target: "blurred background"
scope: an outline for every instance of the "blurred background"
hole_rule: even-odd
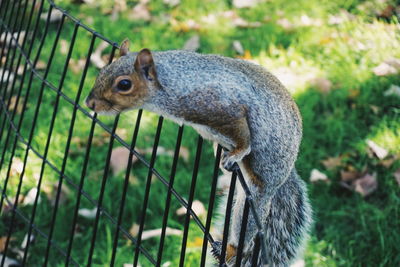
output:
[[[272,0],[138,0],[60,0],[55,3],[108,39],[119,42],[128,37],[131,42],[131,51],[137,51],[145,47],[154,50],[184,49],[245,59],[265,67],[279,78],[293,96],[303,116],[304,136],[296,165],[300,175],[307,183],[315,221],[301,265],[310,266],[400,266],[400,98],[400,2],[393,0],[358,1],[354,0],[300,0],[294,1]],[[4,185],[8,164],[11,170],[6,193],[12,200],[16,194],[24,157],[28,158],[21,190],[20,208],[30,215],[40,175],[44,177],[34,223],[46,232],[50,225],[59,176],[31,151],[25,156],[25,146],[17,145],[15,156],[10,160],[9,152],[5,152],[5,162],[0,171],[0,183]],[[82,198],[77,224],[71,222],[78,193],[64,183],[53,237],[63,249],[68,247],[70,234],[74,233],[72,256],[79,262],[85,263],[92,235],[91,230],[96,210],[89,200]],[[74,27],[67,19],[57,43],[54,57],[49,65],[49,56],[52,49],[61,15],[52,11],[51,24],[42,51],[35,44],[32,55],[39,54],[36,69],[43,75],[48,68],[47,80],[58,86],[69,48]],[[26,137],[33,128],[32,146],[39,152],[45,150],[56,92],[45,89],[39,109],[39,120],[32,126],[33,115],[39,96],[40,81],[35,79],[21,126],[21,134]],[[96,127],[83,189],[94,199],[98,199],[110,136],[102,127]],[[136,236],[147,173],[147,167],[135,161],[130,175],[126,206],[122,218],[122,226]],[[119,143],[115,141],[110,172],[104,194],[103,206],[114,218],[118,216],[125,173],[127,154]],[[65,172],[76,184],[80,182],[91,121],[85,114],[78,111]],[[92,36],[80,28],[78,32],[62,90],[66,96],[75,100]],[[60,99],[47,159],[56,166],[62,165],[73,108],[70,102]],[[185,129],[174,189],[184,196],[188,196],[195,154],[197,135],[189,127]],[[203,223],[208,205],[213,164],[213,147],[207,141],[203,148],[195,196]],[[178,231],[167,237],[162,261],[165,266],[177,266],[184,218],[177,210],[182,206],[174,199],[172,204],[167,226]],[[165,120],[160,141],[160,152],[155,167],[165,177],[169,176],[178,126]],[[166,188],[158,179],[153,179],[145,230],[160,228],[164,211]],[[94,266],[108,266],[111,257],[115,226],[101,218],[94,257]],[[112,47],[96,38],[90,67],[84,79],[81,103],[93,84],[99,69],[107,63]],[[146,159],[150,158],[158,117],[145,111],[137,143],[138,150]],[[203,235],[196,225],[191,222],[185,266],[199,266]],[[127,143],[131,141],[137,110],[121,115],[116,132]],[[121,236],[118,241],[116,266],[132,263],[133,249],[130,240]],[[26,232],[26,224],[17,224],[12,236],[10,257],[18,261]],[[29,254],[30,266],[40,266],[47,243],[37,238],[32,244]],[[0,254],[3,250],[9,215],[6,203],[1,215],[0,236]],[[142,243],[153,255],[158,251],[159,238],[151,237]],[[21,108],[10,94],[10,110],[15,110],[15,121],[21,114]],[[63,265],[63,261],[54,250],[50,255],[51,266]],[[38,36],[43,36],[45,18],[49,5],[45,3]],[[113,127],[114,118],[98,117],[106,126]],[[0,143],[2,151],[8,151],[4,133]],[[142,266],[151,266],[142,256],[139,260]]]

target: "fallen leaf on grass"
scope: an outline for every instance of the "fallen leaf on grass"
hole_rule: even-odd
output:
[[[5,77],[9,77],[8,82],[9,83],[10,83],[14,80],[15,76],[13,72],[10,73],[8,70],[3,70],[5,69],[0,68],[0,77],[3,76]],[[0,82],[0,83],[4,83],[8,80],[6,78],[1,81]],[[4,75],[3,73],[4,71]]]
[[[16,157],[15,157],[12,162],[11,169],[11,174],[12,176],[21,174],[23,170],[24,165],[22,160]]]
[[[128,167],[128,163],[130,151],[129,149],[123,146],[112,149],[110,161],[110,166],[112,170],[114,176],[118,175],[120,172],[124,171]],[[134,155],[133,154],[132,160],[132,164],[136,162],[138,160],[136,156]]]
[[[286,30],[290,30],[294,28],[293,22],[292,24],[288,19],[284,18],[283,18],[276,20],[276,23],[284,29]]]
[[[310,81],[310,84],[317,89],[323,93],[327,93],[331,90],[332,84],[333,83],[329,80],[323,77],[317,77]]]
[[[327,175],[323,173],[316,169],[313,169],[311,172],[309,180],[311,181],[309,182],[313,182],[322,181],[327,182],[329,181]]]
[[[17,260],[10,258],[6,256],[5,259],[4,263],[4,267],[10,267],[21,266],[21,265]],[[2,254],[0,254],[0,259],[2,259],[4,255]]]
[[[369,147],[376,156],[380,159],[384,159],[389,153],[387,150],[381,147],[371,140],[367,140],[366,142]]]
[[[43,188],[43,190],[47,196],[48,199],[53,207],[55,206],[56,199],[58,188],[58,183],[54,183]],[[59,196],[58,205],[62,205],[68,200],[68,196],[72,193],[71,192],[68,186],[64,185],[61,188],[61,190]]]
[[[151,16],[148,6],[147,7],[148,0],[141,0],[132,10],[130,14],[129,18],[133,20],[139,20],[150,21],[152,17]]]
[[[25,36],[26,31],[21,31],[19,35],[19,38],[17,39],[18,36],[18,32],[13,32],[15,33],[11,34],[8,32],[3,32],[0,37],[0,43],[2,44],[6,43],[4,44],[10,45],[10,48],[15,47],[17,43],[16,42],[18,39],[18,43],[21,47]]]
[[[377,177],[376,173],[372,173],[374,174],[367,174],[360,178],[353,181],[352,185],[355,191],[359,193],[364,197],[365,197],[373,193],[378,187]]]
[[[139,225],[137,224],[133,224],[130,229],[129,232],[133,237],[136,237],[139,231]]]
[[[32,205],[34,204],[37,193],[38,192],[36,187],[30,189],[28,193],[26,195],[23,200],[23,204],[26,205]],[[39,194],[38,203],[42,202],[41,201],[41,198]]]
[[[160,228],[158,229],[143,231],[142,234],[142,240],[146,240],[154,237],[158,237],[161,235],[162,229]],[[166,227],[165,235],[167,236],[170,235],[182,235],[183,233],[183,231],[177,229],[169,228],[171,227]]]
[[[206,210],[203,203],[202,202],[198,200],[194,200],[192,204],[192,208],[191,208],[193,211],[197,216],[201,216],[206,213]],[[182,216],[186,214],[187,213],[187,209],[184,207],[180,207],[176,212],[176,213],[178,216]]]
[[[400,168],[396,170],[393,175],[394,176],[396,181],[397,181],[397,182],[400,187]]]
[[[97,47],[95,51],[91,56],[90,59],[93,64],[98,68],[100,69],[104,67],[107,63],[103,61],[102,57],[102,53],[109,45],[107,42],[103,41],[97,46]]]
[[[75,75],[81,73],[84,67],[86,60],[84,59],[80,59],[76,60],[74,59],[70,59],[69,67]]]
[[[63,39],[61,40],[60,41],[60,50],[61,54],[62,54],[66,55],[68,52],[69,45],[68,41],[67,41]]]
[[[374,74],[378,76],[384,76],[393,75],[398,73],[400,69],[400,59],[394,58],[390,58],[386,60],[373,69]]]
[[[232,45],[234,50],[240,55],[243,55],[244,54],[244,50],[242,45],[240,41],[238,40],[234,40],[236,41],[233,41]]]
[[[360,177],[361,173],[355,170],[345,171],[346,170],[341,170],[340,173],[341,177],[341,181],[346,182],[352,181]]]
[[[235,8],[248,8],[253,7],[259,3],[261,1],[259,0],[233,0],[233,2],[232,3]]]
[[[200,36],[198,35],[194,35],[188,40],[187,40],[183,47],[183,50],[196,51],[200,48]]]
[[[92,209],[88,209],[84,208],[78,210],[78,215],[83,217],[87,219],[94,219],[96,217],[97,211],[97,207],[96,207]]]
[[[36,65],[35,68],[35,69],[40,70],[42,70],[46,68],[47,66],[47,65],[44,61],[40,60],[39,60]]]
[[[398,156],[391,156],[393,157],[386,158],[382,160],[379,161],[379,164],[384,167],[386,168],[390,168],[397,159],[398,161]]]
[[[28,241],[28,235],[27,233],[24,237],[24,238],[21,244],[21,249],[25,249],[27,245]],[[33,243],[35,239],[35,236],[32,234],[31,233],[29,244]]]
[[[16,110],[16,114],[20,114],[22,112],[23,108],[23,106],[24,98],[20,96],[19,100],[18,101],[18,106],[17,103],[17,96],[12,96],[10,103],[9,110],[14,111],[15,108]]]
[[[324,166],[329,170],[335,169],[336,168],[340,166],[341,164],[342,157],[338,156],[340,157],[330,157],[326,159],[321,161]]]
[[[5,235],[4,237],[0,237],[0,252],[3,252],[5,248],[5,245],[7,238]]]
[[[163,3],[171,7],[174,7],[178,5],[179,3],[180,5],[180,0],[163,0]]]
[[[380,109],[378,106],[374,105],[369,105],[370,108],[375,115],[377,115],[379,113]]]
[[[389,96],[393,96],[400,97],[400,86],[398,86],[393,84],[382,94],[387,97]]]
[[[56,9],[52,9],[49,20],[50,24],[51,23],[55,22],[60,21],[63,15],[63,14],[60,10]],[[44,13],[39,17],[43,20],[47,20],[48,14],[48,12]]]

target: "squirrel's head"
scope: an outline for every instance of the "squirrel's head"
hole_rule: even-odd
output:
[[[117,60],[101,69],[93,88],[90,93],[85,102],[88,107],[98,113],[103,114],[110,114],[114,115],[129,109],[140,108],[151,95],[156,90],[160,89],[161,87],[158,81],[153,59],[152,54],[149,49],[144,49],[137,53],[133,53],[129,54],[129,40],[124,40],[120,48],[120,56]]]

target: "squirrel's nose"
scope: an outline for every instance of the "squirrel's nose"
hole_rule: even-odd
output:
[[[88,97],[85,102],[86,106],[92,110],[94,111],[95,109],[95,100],[90,98],[91,97]]]

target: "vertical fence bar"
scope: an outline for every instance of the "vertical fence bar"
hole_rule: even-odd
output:
[[[168,190],[166,199],[166,203],[164,211],[163,219],[162,224],[162,230],[160,238],[160,242],[158,251],[157,256],[157,261],[156,265],[157,267],[161,265],[164,244],[167,225],[167,224],[169,213],[171,198],[172,190],[174,182],[177,166],[181,144],[183,132],[183,126],[180,126],[178,132],[173,161],[171,169],[170,178],[168,186]]]
[[[203,139],[200,135],[198,138],[198,142],[196,154],[195,162],[193,170],[192,180],[189,194],[189,198],[187,206],[187,210],[185,220],[183,236],[181,251],[180,258],[180,262],[179,266],[181,266],[182,267],[184,263],[186,247],[189,229],[190,219],[190,213],[192,206],[192,205],[194,198],[195,189],[197,178],[200,160],[202,149]]]
[[[163,117],[159,117],[159,119],[155,137],[153,147],[147,178],[144,197],[143,206],[141,212],[141,217],[138,234],[137,237],[137,242],[136,246],[135,251],[133,266],[136,267],[138,263],[139,256],[142,237],[147,208],[150,190],[152,177],[153,173],[153,168],[155,163],[157,152],[162,127],[163,123]]]
[[[66,262],[66,266],[68,266],[71,258],[71,254],[76,224],[77,224],[78,212],[80,204],[83,186],[89,160],[91,147],[93,139],[96,122],[97,114],[95,113],[92,121],[91,128],[89,134],[87,147],[82,169],[80,181],[78,189],[77,200],[75,206],[72,225],[71,228],[70,237],[67,250]],[[77,98],[80,97],[81,92],[83,88],[85,79],[90,62],[90,59],[93,52],[96,36],[92,35],[91,43],[90,44],[85,65],[79,86]],[[77,108],[75,102],[74,111],[75,113]]]
[[[243,213],[243,219],[241,223],[241,227],[239,241],[237,249],[236,262],[236,266],[240,266],[242,258],[242,256],[244,245],[245,238],[248,221],[249,211],[249,197],[246,197]]]
[[[108,177],[108,173],[109,169],[112,150],[115,136],[115,132],[118,124],[119,119],[119,115],[117,115],[115,119],[111,134],[110,139],[107,158],[102,181],[99,197],[97,207],[96,216],[93,229],[93,232],[89,254],[87,266],[91,266],[92,264],[92,260],[97,234],[97,229],[99,224],[101,209],[102,211],[102,203],[105,189],[106,183]]]
[[[232,174],[231,182],[229,191],[228,195],[226,211],[224,226],[223,237],[221,248],[220,262],[219,263],[221,267],[225,264],[225,260],[227,244],[228,240],[231,217],[231,214],[235,189],[236,184],[237,174],[236,169]]]
[[[216,191],[218,179],[219,169],[222,150],[222,149],[221,145],[218,145],[216,153],[216,157],[214,166],[214,170],[211,188],[209,200],[209,204],[208,208],[207,215],[205,230],[204,234],[203,243],[200,266],[203,267],[205,266],[207,253],[208,236],[211,225],[212,215],[215,201]]]
[[[124,182],[123,186],[123,190],[120,207],[117,224],[116,227],[116,233],[115,233],[113,246],[112,255],[110,263],[110,266],[114,266],[119,236],[120,227],[122,222],[122,219],[125,203],[127,191],[129,185],[130,171],[131,173],[133,155],[133,151],[135,147],[138,135],[142,114],[142,110],[139,110],[138,113],[135,126],[134,131],[131,142],[130,150],[128,158],[128,164],[127,168]]]
[[[65,171],[72,134],[74,124],[75,120],[76,110],[74,107],[74,111],[71,120],[71,124],[69,129],[69,133],[65,151],[63,161],[61,168],[61,172],[59,178],[59,182],[57,188],[56,198],[55,200],[54,209],[51,221],[50,228],[46,250],[45,255],[45,260],[43,266],[47,266],[49,257],[50,247],[52,239],[54,227],[56,222],[56,217],[60,195],[62,187],[63,179],[63,175]],[[74,31],[72,36],[70,45],[60,82],[58,92],[61,92],[65,78],[72,53],[74,47],[75,41],[79,26],[75,25]],[[57,94],[56,99],[56,103],[54,107],[53,115],[55,120],[55,115],[57,112],[57,108],[60,96],[60,94]],[[77,97],[76,102],[79,103],[79,97]],[[51,128],[55,125],[51,124]],[[51,136],[49,132],[49,138]],[[50,138],[48,143],[50,143]],[[54,123],[54,120],[51,121]],[[78,96],[80,95],[78,92]]]
[[[259,231],[256,236],[255,239],[255,243],[253,251],[252,264],[252,266],[257,266],[258,264],[259,255],[260,251],[260,242],[261,244],[263,237],[262,239],[262,235]]]

